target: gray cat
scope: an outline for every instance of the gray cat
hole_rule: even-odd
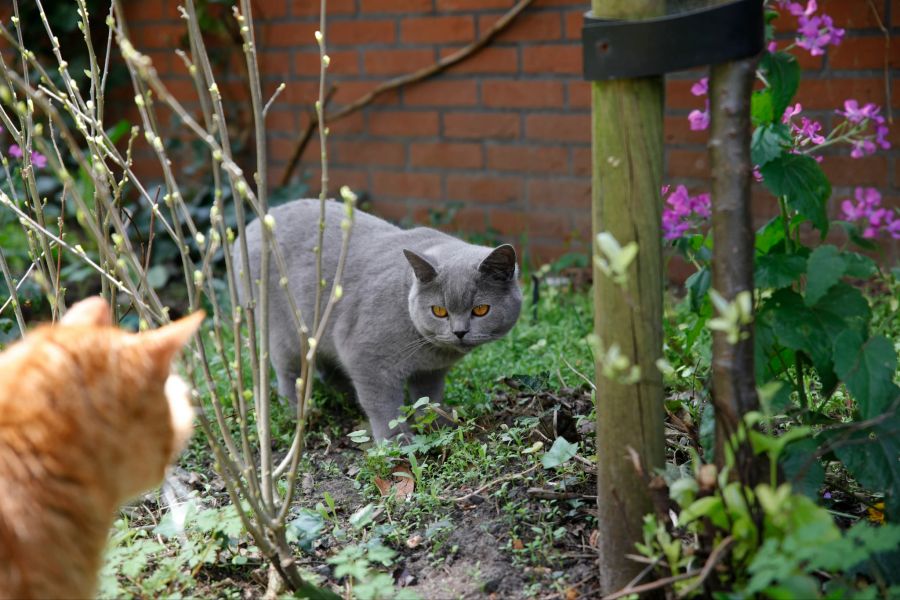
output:
[[[521,305],[515,250],[508,243],[493,249],[472,245],[430,228],[401,229],[357,209],[342,282],[344,295],[336,304],[323,337],[318,342],[317,364],[321,372],[354,393],[370,421],[374,438],[379,441],[409,430],[405,423],[391,429],[388,423],[399,416],[407,384],[411,399],[427,396],[434,402],[442,402],[445,376],[450,367],[476,346],[503,337],[516,323]],[[275,235],[288,265],[290,291],[310,327],[315,299],[315,248],[319,209],[319,200],[298,200],[273,209]],[[287,299],[273,264],[269,276],[271,356],[281,394],[295,402],[295,380],[299,377],[302,358]],[[343,205],[327,201],[323,249],[323,275],[329,282],[322,299],[326,301],[336,269],[341,243],[340,224],[345,215]],[[259,280],[259,255],[262,242],[259,219],[247,227],[252,281]],[[238,265],[239,247],[236,243],[232,251]]]

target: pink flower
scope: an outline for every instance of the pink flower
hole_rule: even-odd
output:
[[[23,155],[22,149],[16,144],[14,144],[9,147],[8,151],[9,155],[15,158],[21,159]]]
[[[868,239],[875,239],[882,231],[895,239],[900,239],[900,218],[895,212],[881,206],[882,196],[876,188],[864,188],[858,187],[855,191],[855,202],[849,199],[845,200],[841,203],[842,212],[848,221],[857,222],[862,229],[862,237]]]
[[[707,129],[710,123],[710,113],[708,107],[704,111],[694,110],[687,116],[690,123],[690,129],[695,131]]]
[[[704,193],[691,197],[685,186],[679,184],[666,200],[667,207],[663,210],[662,221],[665,240],[674,240],[684,236],[690,230],[703,224],[710,216],[710,194]]]
[[[800,103],[796,103],[793,107],[789,106],[785,109],[782,119],[782,122],[786,124],[790,121],[792,117],[798,114],[802,111],[802,106]]]
[[[691,93],[695,96],[705,96],[708,92],[708,78],[704,77],[697,82],[692,85],[691,89]]]
[[[800,3],[781,0],[779,5],[798,18],[798,35],[795,40],[798,46],[809,51],[811,55],[816,56],[824,54],[824,49],[829,45],[840,45],[846,30],[834,26],[833,19],[827,14],[815,15],[818,9],[816,0],[809,0],[805,7]]]
[[[839,110],[835,111],[845,117],[850,123],[859,123],[868,119],[873,119],[879,122],[883,122],[883,118],[879,114],[881,108],[873,103],[868,103],[860,109],[857,99],[847,99],[844,103],[844,111]]]
[[[47,158],[39,152],[33,151],[31,155],[31,159],[32,163],[36,168],[41,169],[45,168],[47,164]]]

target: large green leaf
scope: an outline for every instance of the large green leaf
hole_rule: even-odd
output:
[[[755,261],[755,269],[754,274],[755,284],[758,288],[771,289],[777,289],[789,286],[797,280],[800,276],[806,272],[806,258],[795,254],[789,254],[775,253],[757,257]]]
[[[866,419],[874,418],[886,411],[898,394],[893,378],[897,368],[897,357],[892,343],[886,337],[874,336],[865,341],[860,331],[846,330],[834,340],[833,358],[836,372],[844,382],[858,403],[862,417]]]
[[[791,54],[784,52],[764,53],[760,65],[765,72],[772,98],[772,108],[774,115],[774,119],[780,119],[785,110],[792,100],[799,86],[801,71],[796,58]]]
[[[787,445],[780,456],[780,464],[787,480],[795,490],[814,500],[819,500],[819,490],[825,481],[825,471],[821,463],[815,456],[820,444],[812,438],[805,438],[793,442]]]
[[[783,154],[762,167],[761,171],[766,186],[774,195],[786,198],[788,206],[809,220],[824,236],[827,232],[829,223],[826,212],[826,202],[831,194],[831,185],[817,162],[812,157],[796,154]]]
[[[791,144],[791,139],[788,127],[780,123],[773,123],[760,126],[755,129],[752,135],[751,142],[751,159],[756,166],[762,166],[781,155],[785,148]]]
[[[567,462],[577,454],[578,444],[569,442],[561,436],[556,438],[552,446],[540,459],[545,469],[550,469],[559,466]]]
[[[834,452],[857,481],[870,490],[884,493],[886,512],[889,521],[896,522],[900,517],[900,434],[895,416],[872,429],[832,431],[828,437]]]
[[[754,127],[770,123],[774,121],[774,113],[771,89],[769,89],[755,91],[752,95],[751,100],[751,121]]]
[[[815,249],[809,256],[806,269],[807,275],[807,281],[805,293],[805,301],[808,306],[816,304],[829,289],[839,281],[844,274],[847,266],[847,262],[838,248],[832,245],[822,245]]]

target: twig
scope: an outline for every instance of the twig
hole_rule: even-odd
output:
[[[677,598],[684,598],[701,585],[707,578],[715,566],[723,556],[728,547],[732,544],[734,540],[731,536],[727,536],[716,546],[710,554],[700,573],[698,579],[679,592]]]
[[[540,466],[540,462],[523,471],[503,476],[494,480],[463,496],[455,498],[453,501],[459,503],[464,502],[470,498],[497,484],[523,477],[536,469]]]
[[[596,385],[584,374],[577,370],[567,361],[565,357],[561,357],[566,366],[574,373],[583,380],[587,383],[592,390],[596,391]]]
[[[461,62],[485,47],[500,33],[508,27],[515,18],[531,4],[534,0],[520,0],[511,9],[496,21],[488,32],[480,39],[475,41],[431,65],[405,75],[399,76],[384,82],[328,117],[324,122],[330,124],[368,105],[378,97],[392,90],[430,78]],[[310,136],[304,136],[298,143],[282,177],[281,185],[286,187],[312,135],[310,131]],[[315,118],[309,125],[310,130],[316,128],[319,121]]]
[[[885,103],[889,122],[893,122],[891,81],[890,58],[891,34],[884,24],[877,9],[872,0],[868,0],[868,4],[873,14],[879,29],[883,33],[885,40],[884,65]]]
[[[595,495],[586,494],[571,492],[558,492],[542,488],[530,488],[526,491],[527,495],[542,499],[553,499],[560,500],[573,499],[596,500],[597,496]]]

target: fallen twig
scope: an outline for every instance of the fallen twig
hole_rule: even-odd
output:
[[[494,480],[463,496],[453,499],[456,503],[464,502],[470,498],[497,484],[523,477],[536,469],[540,466],[540,462],[523,471],[503,476]]]
[[[529,488],[526,493],[530,496],[542,499],[575,499],[596,500],[597,496],[593,495],[571,492],[559,492],[542,488]]]
[[[324,119],[326,124],[330,124],[366,106],[385,93],[407,85],[427,79],[461,62],[485,47],[500,33],[509,26],[512,21],[534,1],[532,0],[520,0],[508,12],[498,19],[481,39],[475,41],[431,65],[407,74],[393,78],[380,84],[370,91]],[[304,134],[295,148],[282,177],[281,186],[287,186],[318,123],[318,118],[313,118],[308,126],[309,135]]]

